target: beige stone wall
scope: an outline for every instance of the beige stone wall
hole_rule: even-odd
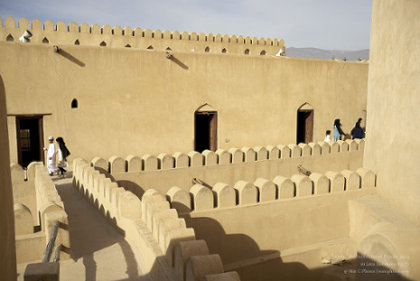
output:
[[[349,216],[349,201],[376,193],[374,172],[359,168],[357,171],[328,172],[324,174],[313,174],[309,177],[301,175],[295,175],[290,178],[278,177],[271,181],[266,179],[260,178],[254,182],[239,181],[231,186],[219,182],[211,189],[196,184],[190,189],[191,207],[185,209],[187,200],[183,200],[181,190],[170,190],[167,195],[172,206],[180,210],[188,225],[194,228],[197,237],[207,241],[210,251],[220,253],[225,269],[237,270],[243,280],[273,280],[282,274],[290,275],[289,280],[302,280],[301,274],[306,272],[308,280],[325,280],[307,272],[326,266],[322,261],[338,261],[355,259],[357,253],[354,241],[348,238],[350,233]],[[246,274],[259,267],[258,277],[251,278]],[[293,265],[301,267],[304,272],[296,273]]]
[[[43,23],[36,19],[30,23],[27,19],[22,18],[17,22],[13,17],[7,17],[1,26],[2,20],[0,17],[0,41],[4,41],[15,42],[28,29],[33,35],[30,39],[30,43],[36,44],[55,45],[71,45],[120,48],[132,48],[144,50],[156,50],[174,52],[184,52],[238,54],[245,54],[246,50],[249,55],[276,55],[280,49],[284,49],[284,41],[280,39],[261,38],[230,35],[179,32],[174,30],[174,32],[136,28],[126,27],[123,29],[119,26],[111,27],[108,25],[100,26],[96,24],[90,26],[85,23],[79,25],[73,22],[67,25],[61,21],[54,23],[48,20]]]
[[[82,156],[88,160],[98,155],[107,158],[114,154],[124,157],[132,153],[157,155],[163,151],[171,153],[194,150],[194,111],[206,102],[218,111],[218,148],[296,143],[296,129],[297,109],[307,101],[314,109],[314,141],[323,140],[326,129],[331,129],[335,118],[341,118],[344,130],[349,133],[357,118],[363,116],[366,107],[367,63],[355,63],[267,56],[251,56],[227,54],[174,53],[175,60],[167,59],[164,50],[151,51],[123,48],[104,48],[84,46],[62,46],[62,53],[55,53],[51,45],[30,43],[0,42],[0,48],[3,59],[0,68],[8,95],[7,109],[12,129],[15,114],[52,114],[44,116],[44,135],[63,136],[72,153],[71,157]],[[16,162],[16,141],[11,133],[11,160]],[[70,104],[75,97],[79,103],[79,109],[71,109]]]
[[[19,164],[13,163],[10,165],[12,182],[13,192],[13,198],[14,204],[22,204],[28,209],[33,221],[30,226],[33,232],[33,226],[39,225],[39,219],[37,213],[38,211],[37,206],[37,202],[35,184],[35,172],[36,166],[41,164],[38,162],[33,162],[28,165],[26,172]]]
[[[196,280],[240,280],[236,272],[225,272],[219,255],[214,252],[210,254],[205,240],[196,240],[194,229],[186,227],[184,219],[180,218],[176,210],[170,208],[169,203],[164,196],[155,190],[151,189],[140,197],[120,187],[84,160],[76,158],[73,164],[73,185],[79,191],[105,216],[116,226],[122,230],[126,239],[138,246],[139,251],[135,253],[142,271],[156,280],[179,280],[183,281]]]
[[[420,119],[419,109],[420,101],[420,85],[419,81],[420,65],[420,19],[418,15],[420,8],[420,1],[398,0],[388,0],[386,1],[374,1],[373,10],[371,38],[371,52],[369,76],[367,140],[364,161],[364,166],[375,169],[378,175],[378,191],[383,196],[396,208],[400,210],[416,224],[420,224],[420,195],[418,162],[420,158],[420,145],[418,140]]]
[[[1,184],[0,189],[0,248],[0,270],[2,277],[7,280],[16,280],[16,265],[15,242],[13,203],[11,178],[10,174],[9,149],[6,117],[5,96],[5,89],[3,80],[0,74],[0,180]]]
[[[243,206],[219,208],[195,211],[185,215],[187,225],[195,229],[197,237],[207,241],[211,250],[219,253],[224,263],[228,264],[258,257],[275,252],[284,253],[288,250],[301,248],[302,252],[306,252],[304,248],[319,243],[347,237],[349,233],[349,224],[348,201],[355,198],[359,198],[368,194],[376,193],[376,188],[353,190],[303,198],[291,198],[256,204],[247,204]],[[313,265],[320,266],[321,256],[311,261]]]
[[[189,152],[187,158],[190,165],[182,166],[184,162],[182,158],[165,154],[170,161],[172,168],[158,168],[160,163],[164,163],[164,159],[149,155],[137,158],[137,170],[129,169],[136,164],[133,157],[128,157],[126,161],[120,157],[111,157],[109,161],[99,158],[94,158],[92,164],[100,169],[110,170],[112,175],[121,185],[137,194],[141,194],[152,187],[160,192],[165,193],[175,185],[187,191],[192,185],[192,179],[197,178],[212,186],[218,182],[222,182],[232,185],[240,180],[254,181],[260,177],[273,179],[278,176],[290,177],[298,172],[298,166],[301,165],[312,172],[321,173],[331,170],[355,170],[362,166],[364,145],[364,140],[357,141],[349,141],[329,144],[325,143],[308,145],[292,145],[288,146],[278,145],[276,149],[268,147],[233,149],[226,151],[219,150],[215,153],[208,151],[204,154]],[[257,160],[258,151],[264,153],[264,159]],[[253,156],[245,160],[246,153]],[[223,162],[222,156],[226,156],[227,161]],[[241,160],[234,159],[239,155]],[[149,162],[151,158],[156,161]],[[278,154],[282,149],[282,155]],[[199,159],[196,163],[193,159]],[[154,165],[148,166],[150,162]]]
[[[69,258],[70,243],[68,217],[61,199],[51,178],[48,174],[46,167],[39,162],[33,162],[28,165],[27,174],[27,180],[24,181],[24,173],[22,167],[14,163],[10,165],[11,169],[13,191],[16,244],[16,260],[18,264],[37,261],[40,261],[46,245],[51,235],[53,226],[56,221],[60,222],[55,243],[56,246],[61,244],[64,250],[60,254],[60,259],[65,260]],[[34,232],[34,226],[40,226],[42,231]]]

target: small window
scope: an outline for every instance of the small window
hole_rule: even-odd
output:
[[[168,48],[167,46],[166,51],[171,51],[172,50],[169,46]]]
[[[245,55],[249,55],[250,51],[249,49],[246,49],[244,52]]]
[[[77,39],[74,43],[74,45],[80,45],[80,41]]]
[[[260,53],[260,55],[265,56],[266,55],[266,51],[264,50],[263,49]]]
[[[77,99],[73,99],[71,103],[71,108],[78,108],[78,103]]]
[[[131,48],[131,45],[130,44],[126,44],[125,47],[127,48]]]
[[[6,37],[6,41],[14,41],[14,39],[12,35],[10,34]]]
[[[104,41],[103,40],[100,44],[101,47],[103,47],[107,46],[106,42]]]
[[[223,48],[222,51],[222,53],[227,53],[227,52],[226,48]]]
[[[152,45],[149,45],[147,48],[147,50],[153,50],[154,49]]]
[[[210,52],[210,48],[207,46],[205,49],[205,51],[206,53]]]
[[[42,41],[42,43],[47,44],[49,43],[49,41],[45,36]]]
[[[173,39],[173,34],[170,34],[170,39]]]

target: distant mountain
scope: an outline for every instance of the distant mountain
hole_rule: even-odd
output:
[[[286,56],[293,57],[306,58],[329,59],[329,60],[334,58],[342,60],[345,58],[349,61],[356,61],[360,58],[365,60],[369,60],[369,49],[360,50],[354,51],[330,50],[326,50],[314,48],[300,48],[290,47],[286,49]]]

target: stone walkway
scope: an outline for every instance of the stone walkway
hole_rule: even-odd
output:
[[[140,251],[133,246],[129,244],[119,232],[80,194],[76,190],[72,185],[71,178],[59,179],[54,176],[53,180],[62,199],[69,218],[71,244],[73,259],[60,261],[60,280],[65,281],[84,280],[88,281],[101,280],[131,280],[152,281],[148,276],[141,276],[135,256],[134,251]],[[23,273],[26,265],[18,265],[19,280],[23,280]]]

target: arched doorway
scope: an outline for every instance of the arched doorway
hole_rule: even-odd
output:
[[[206,103],[198,108],[194,114],[195,126],[194,147],[194,151],[201,152],[205,150],[210,150],[215,151],[217,148],[217,111],[212,107]]]
[[[309,143],[313,141],[313,135],[314,115],[314,111],[312,107],[309,103],[305,103],[299,107],[297,111],[297,138],[296,142],[297,144],[302,143]]]

